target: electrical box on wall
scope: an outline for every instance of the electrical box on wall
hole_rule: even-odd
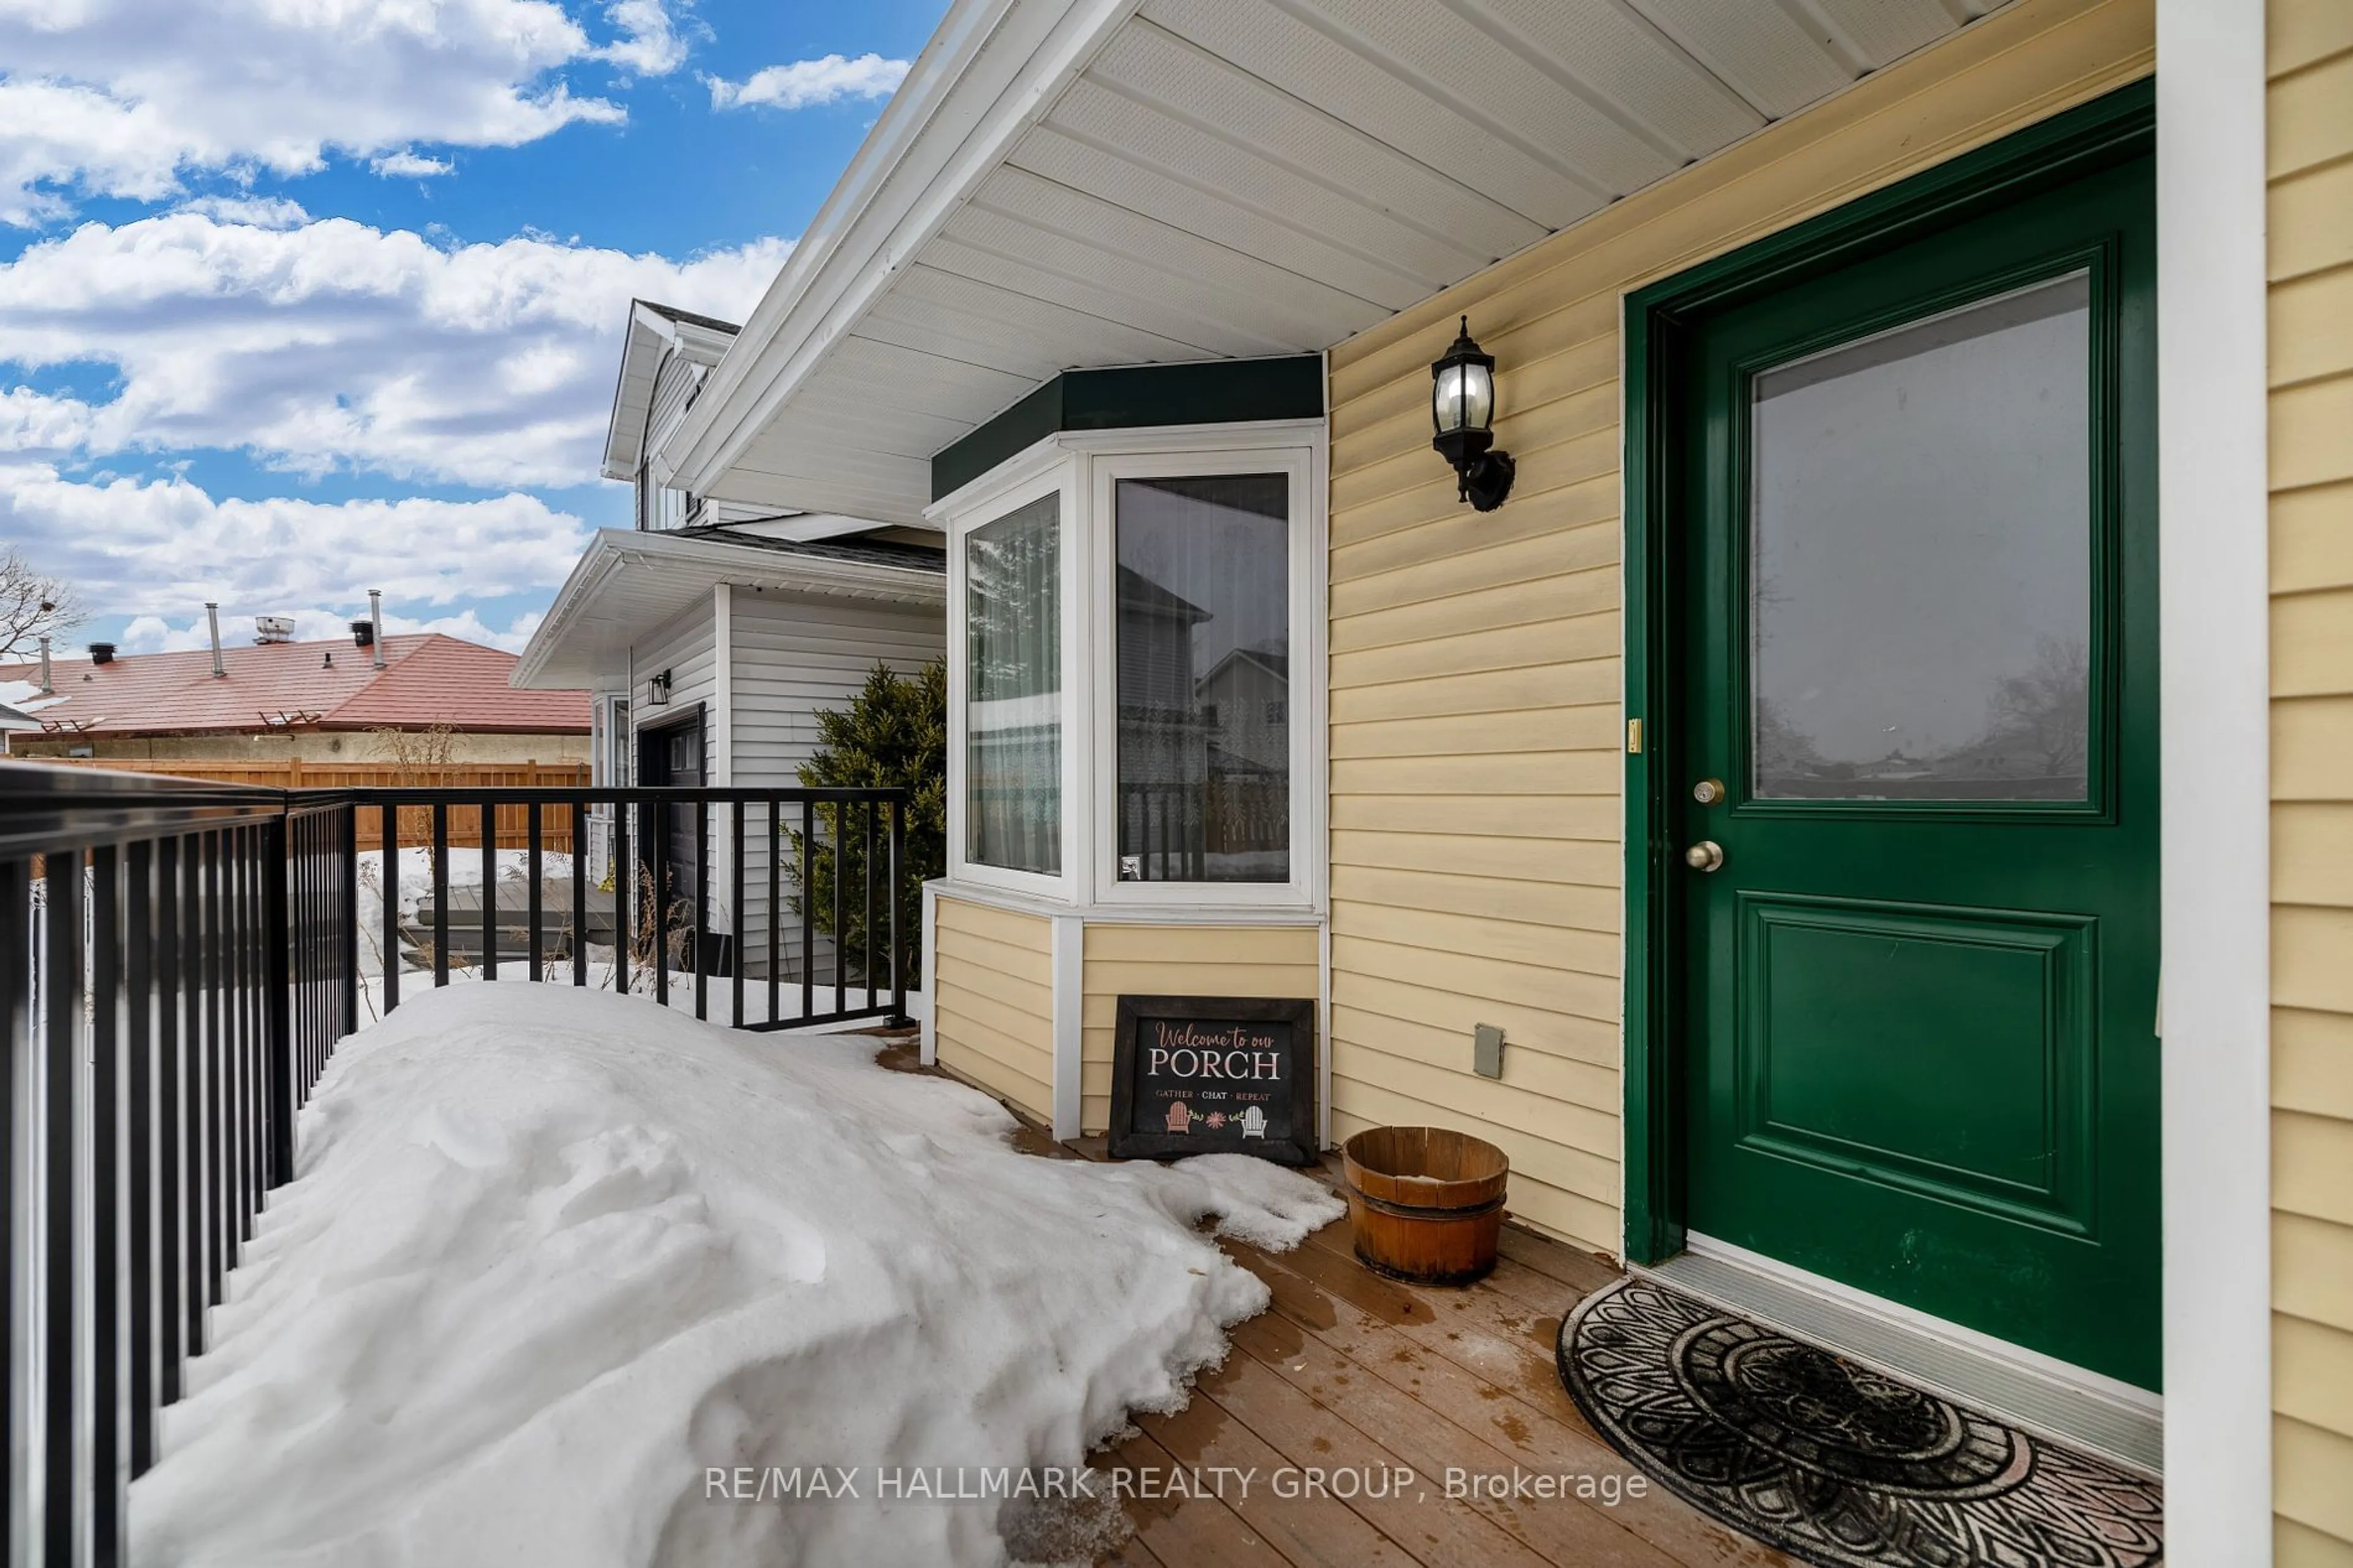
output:
[[[1474,1071],[1481,1076],[1499,1079],[1502,1075],[1501,1060],[1504,1043],[1504,1031],[1498,1026],[1481,1024],[1474,1026]]]

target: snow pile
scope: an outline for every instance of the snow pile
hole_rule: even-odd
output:
[[[1073,1466],[1137,1409],[1175,1409],[1192,1373],[1224,1356],[1223,1328],[1264,1308],[1268,1292],[1196,1227],[1207,1217],[1267,1246],[1286,1247],[1339,1215],[1339,1202],[1306,1178],[1244,1157],[1211,1156],[1168,1168],[1042,1160],[1011,1151],[1008,1113],[970,1089],[874,1066],[871,1038],[754,1036],[702,1025],[635,999],[556,987],[474,985],[426,994],[346,1044],[303,1117],[301,1173],[263,1216],[185,1402],[166,1411],[163,1460],[132,1489],[139,1564],[337,1565],[924,1564],[1002,1562],[997,1502],[878,1501],[871,1468]],[[733,1501],[707,1496],[713,1468],[866,1467],[861,1501]]]

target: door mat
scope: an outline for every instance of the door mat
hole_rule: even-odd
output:
[[[2102,1459],[2029,1435],[1999,1420],[1639,1277],[1590,1295],[1563,1326],[1556,1352],[1561,1375],[1577,1404],[1599,1432],[1642,1471],[1705,1512],[1803,1561],[1828,1568],[2137,1568],[2162,1562],[2162,1486]]]

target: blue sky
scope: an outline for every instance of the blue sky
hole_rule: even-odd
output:
[[[519,647],[593,527],[626,523],[628,492],[595,475],[628,298],[640,293],[737,319],[757,300],[943,13],[946,0],[352,0],[332,8],[245,0],[48,0],[25,8],[0,2],[0,541],[73,583],[90,614],[79,638],[111,638],[134,650],[195,644],[207,598],[238,633],[253,614],[295,614],[305,635],[325,635],[382,586],[396,627],[435,627]]]

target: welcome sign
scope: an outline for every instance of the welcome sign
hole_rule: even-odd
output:
[[[1242,1152],[1296,1166],[1315,1159],[1314,1067],[1315,1030],[1314,1000],[1122,995],[1117,1005],[1109,1152],[1115,1158],[1166,1158],[1211,1152]]]

